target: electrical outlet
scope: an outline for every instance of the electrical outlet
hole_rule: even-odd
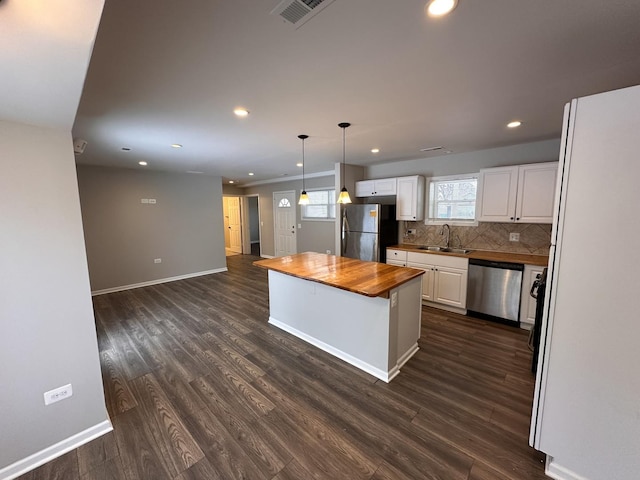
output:
[[[417,231],[416,229],[408,229],[407,232],[408,235],[415,235]]]
[[[156,204],[156,199],[148,199],[148,203],[151,204]]]
[[[67,385],[48,391],[44,393],[44,398],[45,406],[71,397],[73,393],[71,384],[67,384]]]
[[[326,252],[326,254],[331,254],[331,250],[327,249]]]
[[[514,242],[519,242],[520,240],[520,233],[511,232],[509,236],[509,241]]]
[[[145,198],[141,199],[141,203],[143,204],[147,204],[149,203],[149,199],[143,199]]]
[[[162,259],[160,258],[155,258],[154,261],[155,264],[160,264],[162,261]]]

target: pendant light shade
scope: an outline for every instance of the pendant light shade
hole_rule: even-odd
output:
[[[309,205],[309,197],[306,191],[305,186],[305,155],[304,142],[308,137],[308,135],[298,135],[298,138],[302,140],[302,170],[303,168],[302,175],[303,187],[301,193],[298,204],[301,205]]]
[[[342,174],[343,186],[340,192],[337,202],[339,204],[348,204],[352,203],[348,192],[346,188],[345,179],[345,135],[346,129],[352,124],[344,122],[337,125],[343,130],[343,149],[342,170]]]

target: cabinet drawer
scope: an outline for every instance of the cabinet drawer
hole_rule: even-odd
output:
[[[391,260],[404,263],[407,261],[407,252],[402,250],[391,249],[387,249],[387,253],[386,257],[388,262]]]
[[[416,264],[440,266],[454,268],[464,270],[468,270],[468,258],[457,257],[453,256],[414,252],[407,252],[407,262],[411,264]]]

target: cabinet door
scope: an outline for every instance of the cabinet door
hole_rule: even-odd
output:
[[[431,265],[419,264],[409,263],[408,262],[406,266],[422,270],[426,273],[422,276],[422,299],[424,300],[433,301],[434,296],[433,293],[434,281],[434,277],[435,267]]]
[[[477,220],[488,222],[510,222],[515,220],[516,201],[518,182],[518,166],[486,169],[480,170],[478,181]]]
[[[466,308],[467,279],[468,273],[466,270],[455,269],[446,267],[435,267],[433,294],[433,301],[460,308]]]
[[[535,321],[536,305],[537,304],[536,300],[530,296],[531,287],[536,279],[537,275],[542,273],[544,267],[529,265],[525,265],[524,270],[521,295],[520,318],[521,327],[528,329],[532,327]]]
[[[356,182],[355,187],[355,197],[368,197],[373,195],[374,189],[374,180],[369,180],[367,181],[360,181]]]
[[[397,191],[396,178],[389,178],[387,179],[382,179],[374,180],[374,195],[378,196],[387,195],[395,195]]]
[[[518,178],[518,199],[516,207],[516,221],[524,223],[552,223],[554,200],[558,162],[548,162],[550,163],[525,165],[520,166]]]
[[[389,265],[391,265],[405,267],[407,266],[405,262],[399,260],[387,259],[386,263]]]
[[[411,176],[409,177],[401,177],[397,179],[396,216],[396,220],[415,221],[419,221],[424,219],[425,187],[425,179],[421,176]]]

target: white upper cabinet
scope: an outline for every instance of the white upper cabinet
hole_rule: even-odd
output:
[[[381,179],[360,181],[356,182],[355,191],[355,196],[358,197],[384,196],[389,195],[396,195],[396,178],[387,178],[385,179]]]
[[[415,176],[397,177],[396,220],[415,221],[424,220],[425,196],[425,177],[417,175]]]
[[[546,163],[494,168],[480,170],[478,181],[477,221],[488,222],[552,223],[553,208],[558,162],[553,162]]]

